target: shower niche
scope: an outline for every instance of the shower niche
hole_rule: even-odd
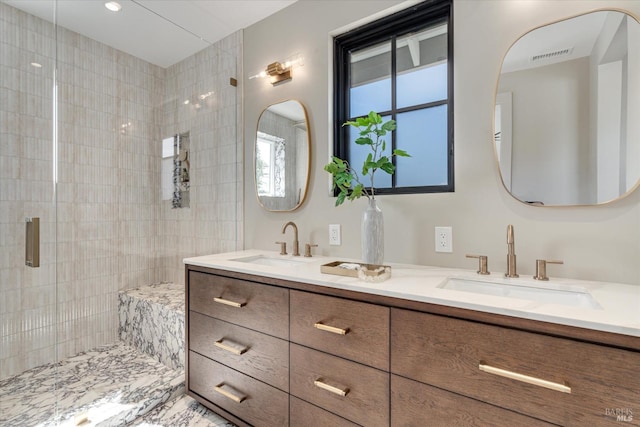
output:
[[[190,156],[191,158],[189,132],[183,132],[164,139],[162,140],[162,188],[163,200],[171,200],[171,204],[172,208],[188,208],[190,205]]]

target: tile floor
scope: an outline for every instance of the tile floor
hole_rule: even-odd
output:
[[[182,397],[166,403],[134,422],[131,426],[148,427],[234,427],[234,425],[201,405],[196,401],[187,396]]]
[[[126,425],[149,426],[198,426],[214,427],[233,426],[228,422],[184,395],[184,371],[172,369],[122,343],[118,343],[79,354],[54,364],[40,366],[13,377],[0,381],[0,426],[36,426],[40,427],[59,426],[76,426],[81,421],[87,419],[81,426],[121,426]]]

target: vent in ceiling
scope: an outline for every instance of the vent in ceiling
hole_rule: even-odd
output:
[[[530,57],[530,61],[533,62],[541,61],[559,58],[561,57],[571,55],[573,48],[566,48],[564,49],[560,49],[548,52],[537,54]]]

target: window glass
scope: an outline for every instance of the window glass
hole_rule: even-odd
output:
[[[382,171],[376,172],[374,186],[377,194],[436,192],[450,192],[454,190],[453,157],[453,83],[451,79],[453,62],[452,0],[428,0],[334,38],[334,155],[347,161],[358,174],[361,182],[367,187],[371,184],[367,176],[362,176],[362,165],[369,152],[368,147],[356,145],[357,129],[342,124],[367,115],[371,110],[383,116],[385,121],[391,119],[396,121],[397,129],[385,137],[386,145],[384,155],[390,156],[395,148],[409,152],[410,157],[392,157],[396,173],[390,176]]]
[[[400,187],[427,186],[446,185],[448,176],[447,161],[448,154],[447,125],[447,105],[434,107],[398,114],[397,119],[398,128],[396,131],[397,147],[410,153],[412,158],[397,157],[396,185]]]
[[[419,69],[415,69],[410,72],[403,74],[399,74],[397,80],[397,108],[402,108],[443,100],[447,98],[447,63],[439,64]]]
[[[354,117],[366,115],[371,111],[386,111],[391,109],[391,45],[389,41],[368,48],[355,51],[350,53],[350,79],[351,83],[350,92],[350,116]]]
[[[396,46],[397,78],[397,97],[396,108],[403,108],[447,99],[447,25],[443,24],[417,33],[411,34],[397,39]]]

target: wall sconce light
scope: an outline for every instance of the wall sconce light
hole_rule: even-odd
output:
[[[303,57],[299,54],[295,54],[283,61],[276,61],[270,64],[262,71],[254,75],[249,76],[249,79],[270,77],[270,81],[273,86],[277,85],[292,79],[292,72],[293,68],[303,66]]]

